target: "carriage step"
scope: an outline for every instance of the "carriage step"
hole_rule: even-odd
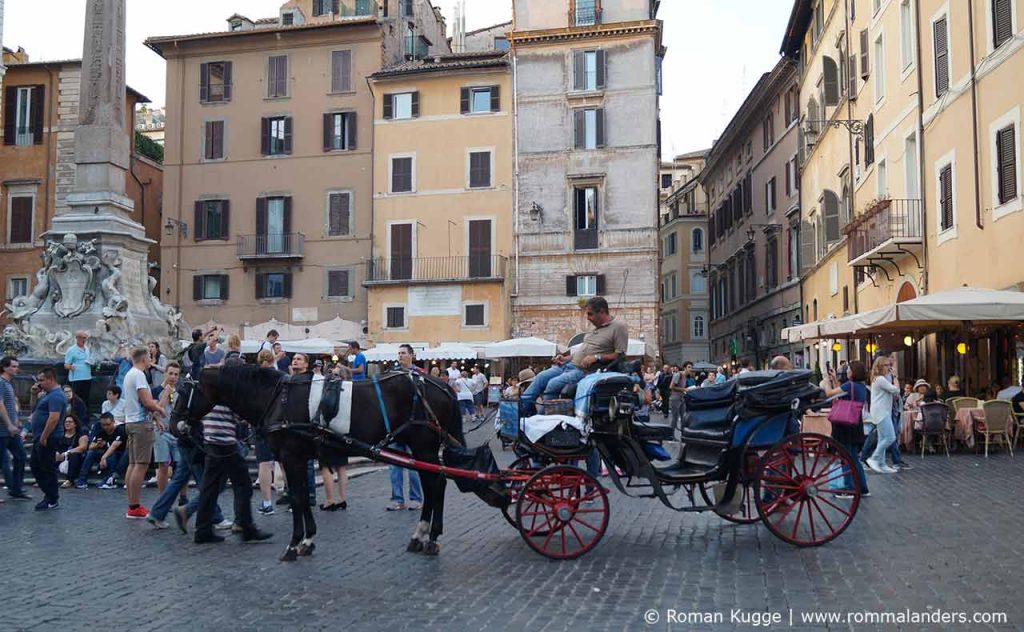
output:
[[[683,480],[697,480],[706,478],[708,474],[717,469],[717,466],[703,466],[680,461],[676,461],[669,465],[664,467],[655,467],[654,469],[660,479]]]

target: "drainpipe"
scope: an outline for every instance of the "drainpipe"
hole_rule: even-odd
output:
[[[977,94],[976,65],[974,27],[974,0],[968,0],[968,24],[971,76],[971,92],[974,166],[976,221],[976,225],[980,230],[984,230],[982,218],[982,210],[980,184],[978,111]]]
[[[177,187],[177,206],[176,213],[177,217],[176,234],[175,292],[176,308],[180,313],[182,303],[181,290],[181,264],[182,234],[181,227],[183,223],[182,217],[183,209],[183,182],[185,175],[184,167],[185,103],[185,67],[186,63],[185,58],[182,56],[178,58],[181,68],[178,92],[179,98],[178,117],[179,132],[178,149],[179,153]],[[177,50],[177,42],[174,46]],[[193,231],[197,228],[193,225]]]
[[[52,170],[51,163],[53,148],[57,141],[57,135],[54,129],[54,113],[59,107],[50,107],[49,111],[48,124],[49,134],[46,140],[46,167],[44,179],[44,192],[43,223],[44,229],[50,225],[50,219],[49,215],[50,207],[50,194],[51,174]],[[59,104],[59,97],[55,94],[54,87],[54,79],[51,66],[45,66],[48,77],[48,93],[51,103]]]
[[[370,147],[374,147],[375,137],[375,125],[373,123],[376,113],[376,100],[372,82],[369,77],[365,77],[371,101],[371,130]],[[371,206],[370,237],[370,259],[367,263],[367,272],[373,266],[372,262],[375,254],[375,217],[374,206]],[[375,175],[376,161],[374,158],[374,154],[371,149],[371,200],[373,199],[372,190],[375,186]]]
[[[514,229],[514,267],[515,273],[514,294],[518,300],[520,288],[520,199],[519,165],[518,108],[518,80],[517,47],[513,40],[511,50],[513,88],[512,93],[513,136],[513,211],[515,224]]]
[[[850,66],[849,59],[852,55],[850,32],[852,28],[852,23],[849,18],[849,0],[845,0],[844,7],[846,24],[845,33],[846,47],[845,54],[847,59],[842,61],[847,68],[847,83],[846,90],[848,94],[847,103],[847,119],[853,120],[854,116],[852,101],[849,94],[853,70]],[[854,173],[856,166],[854,162],[854,145],[857,141],[857,137],[852,134],[848,134],[848,153],[849,167],[847,175],[850,193],[848,213],[848,220],[852,219],[855,213],[856,205],[856,190],[854,178]],[[859,314],[859,295],[857,289],[856,279],[854,277],[852,287],[852,314]],[[846,351],[849,355],[849,346]],[[849,243],[849,236],[846,237]]]
[[[924,158],[925,154],[925,132],[923,119],[924,105],[924,95],[923,75],[921,70],[922,56],[921,0],[915,0],[915,27],[917,66],[918,128],[917,159],[918,163],[919,193],[921,205],[921,225],[923,249],[922,259],[921,292],[925,296],[928,292],[928,247],[927,230],[928,225],[927,202],[927,188],[925,180]]]

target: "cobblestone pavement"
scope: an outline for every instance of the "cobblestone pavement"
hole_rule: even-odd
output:
[[[595,551],[574,562],[552,562],[532,552],[494,509],[450,486],[442,553],[437,559],[404,552],[417,517],[413,512],[385,513],[389,492],[388,472],[378,471],[351,481],[348,511],[317,515],[320,532],[315,557],[288,564],[276,561],[292,525],[288,512],[256,519],[275,534],[272,544],[243,545],[233,538],[221,545],[195,546],[174,528],[159,532],[146,523],[124,520],[124,491],[63,490],[60,510],[37,514],[30,503],[11,501],[0,507],[0,533],[3,537],[3,630],[119,629],[190,630],[366,629],[521,630],[756,629],[730,622],[731,610],[780,613],[784,629],[793,610],[793,629],[893,629],[897,626],[801,624],[800,614],[822,610],[841,612],[923,611],[1006,612],[1008,624],[931,625],[933,630],[1024,629],[1022,542],[1016,532],[1024,522],[1021,498],[1024,461],[1001,454],[988,459],[973,455],[915,457],[913,470],[869,479],[872,491],[850,529],[835,542],[815,549],[796,549],[776,539],[762,526],[733,526],[710,514],[675,514],[654,501],[628,499],[611,492],[612,516],[608,533]],[[725,621],[716,625],[668,625],[672,612],[721,613]],[[649,609],[657,614],[657,624],[644,623]],[[145,490],[144,502],[154,501],[155,490]],[[499,461],[507,463],[511,454],[498,452]]]

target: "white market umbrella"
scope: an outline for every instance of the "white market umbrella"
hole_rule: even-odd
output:
[[[495,343],[489,344],[484,347],[483,354],[484,358],[493,359],[523,357],[552,357],[559,351],[559,347],[555,343],[536,337],[528,337],[524,338],[515,338]]]
[[[476,349],[459,343],[449,342],[444,342],[437,347],[417,352],[417,359],[422,360],[458,360],[477,359],[478,353]]]

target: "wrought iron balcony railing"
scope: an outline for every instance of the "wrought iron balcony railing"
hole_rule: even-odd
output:
[[[853,265],[870,265],[870,259],[890,259],[894,256],[913,254],[915,247],[921,244],[923,240],[922,209],[921,199],[885,199],[878,202],[851,222],[846,229],[848,236],[848,261]]]
[[[239,259],[247,260],[256,259],[295,259],[304,257],[304,235],[300,233],[284,233],[280,234],[239,235],[237,242],[237,255]]]
[[[469,256],[434,257],[384,257],[374,258],[367,261],[366,284],[425,283],[463,281],[479,281],[502,280],[506,277],[507,258],[503,256],[491,255],[473,255]]]

